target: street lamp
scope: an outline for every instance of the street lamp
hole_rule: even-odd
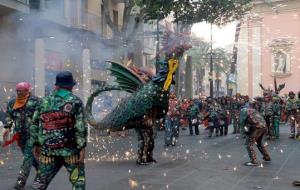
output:
[[[212,53],[213,55],[212,38],[212,22],[211,24],[211,42],[210,46],[211,44],[210,51],[210,71],[209,73],[210,77],[209,81],[210,79],[210,97],[213,97],[213,89],[214,91],[213,84],[213,57]]]

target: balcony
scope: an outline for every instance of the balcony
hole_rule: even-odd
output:
[[[25,13],[29,13],[29,11],[28,0],[0,0],[0,16],[7,15],[13,12],[17,11]]]

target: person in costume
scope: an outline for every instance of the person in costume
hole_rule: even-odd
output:
[[[135,128],[136,134],[137,132],[138,142],[138,157],[136,161],[136,164],[139,165],[147,165],[151,163],[156,163],[156,161],[153,157],[153,151],[155,146],[154,141],[155,143],[154,139],[153,122],[152,122],[150,113],[149,115],[145,115],[142,120],[136,121],[136,124],[140,124],[140,125],[145,127],[141,128]]]
[[[224,97],[222,97],[220,102],[221,106],[221,108],[219,113],[220,117],[220,136],[226,136],[228,133],[229,117],[229,109],[228,105],[229,106],[226,98]]]
[[[189,127],[189,135],[191,135],[191,137],[194,133],[193,128],[195,129],[195,135],[199,135],[199,116],[200,110],[198,105],[196,104],[195,104],[194,100],[190,100],[190,106],[189,106],[187,111],[188,115]]]
[[[179,108],[179,102],[175,94],[176,93],[171,93],[169,97],[169,108],[165,118],[165,144],[166,146],[171,145],[175,146],[176,144],[176,138],[180,137],[179,136],[179,119],[180,115]]]
[[[211,138],[215,129],[215,136],[218,137],[219,135],[219,119],[218,108],[216,103],[214,99],[210,97],[208,98],[207,99],[207,106],[205,112],[204,119],[202,120],[207,120],[208,122],[208,128],[207,128],[209,131],[208,137]]]
[[[232,123],[233,127],[233,134],[240,133],[241,129],[239,127],[238,122],[240,110],[242,106],[241,102],[242,100],[241,96],[238,92],[235,97],[232,99],[231,106],[231,114],[232,114],[231,118],[233,119]]]
[[[15,184],[14,188],[20,190],[24,189],[27,179],[30,173],[31,168],[33,165],[37,172],[38,169],[38,164],[34,157],[32,153],[32,149],[33,147],[29,144],[30,132],[29,130],[34,112],[40,103],[40,99],[36,97],[31,94],[31,85],[26,82],[21,82],[16,85],[16,91],[17,95],[16,98],[11,99],[7,104],[7,112],[6,123],[4,126],[5,130],[4,135],[5,137],[11,131],[13,127],[14,134],[11,140],[5,141],[2,146],[4,147],[9,145],[16,141],[22,152],[23,156],[23,160],[20,169],[16,184]]]
[[[289,97],[286,103],[286,107],[285,107],[287,115],[288,115],[288,120],[290,124],[290,138],[294,139],[296,135],[296,131],[295,127],[297,114],[298,110],[297,99],[295,97],[295,93],[292,91],[290,91],[288,95]]]
[[[272,113],[273,111],[272,118],[272,122],[273,128],[272,126],[273,131],[272,133],[275,137],[277,140],[279,137],[280,132],[279,128],[281,115],[281,111],[280,98],[277,94],[273,94],[272,99]]]
[[[268,92],[264,93],[264,100],[262,104],[262,113],[266,122],[267,132],[267,139],[271,139],[273,136],[273,124],[272,120],[273,116],[273,108],[272,110],[273,104],[272,99],[271,92]]]
[[[33,190],[46,190],[49,184],[63,165],[66,168],[69,174],[69,179],[72,184],[74,190],[85,190],[85,170],[84,165],[85,149],[87,141],[87,129],[84,120],[84,109],[82,101],[76,96],[72,94],[73,87],[76,83],[73,78],[72,73],[68,71],[62,71],[56,75],[56,88],[52,94],[42,99],[41,103],[33,117],[33,124],[30,130],[31,133],[30,142],[34,147],[33,151],[35,156],[39,158],[39,173],[35,178],[34,182],[31,188]]]
[[[243,131],[246,136],[246,141],[245,143],[246,147],[250,160],[250,161],[245,163],[246,166],[255,166],[258,164],[256,154],[254,148],[255,143],[263,156],[263,160],[266,161],[271,161],[270,155],[269,154],[267,150],[262,141],[264,136],[267,132],[266,125],[265,121],[262,115],[255,109],[254,110],[255,104],[254,106],[255,102],[253,102],[246,105],[241,109],[239,117],[239,127],[243,127]]]

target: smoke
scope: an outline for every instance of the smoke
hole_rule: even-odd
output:
[[[90,53],[90,58],[92,78],[92,86],[99,84],[104,84],[108,81],[107,74],[103,71],[106,66],[104,60],[118,59],[115,47],[102,37],[100,25],[95,28],[91,31],[85,30],[90,22],[96,23],[101,21],[99,17],[92,18],[88,21],[89,15],[82,4],[82,9],[74,9],[74,5],[63,5],[64,1],[58,0],[51,0],[42,5],[40,10],[32,10],[28,13],[16,11],[5,14],[0,14],[0,63],[1,67],[0,72],[0,93],[1,105],[3,105],[15,94],[14,89],[15,84],[21,81],[27,81],[38,87],[38,85],[45,85],[46,94],[52,92],[56,73],[62,70],[70,70],[73,74],[77,82],[75,93],[83,98],[83,82],[83,75],[83,49],[89,49]],[[35,72],[35,58],[37,53],[35,44],[38,39],[44,43],[45,83],[41,84],[35,80],[36,76],[40,74]],[[76,1],[69,1],[72,3]]]

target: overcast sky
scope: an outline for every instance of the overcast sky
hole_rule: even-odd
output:
[[[225,47],[226,45],[230,45],[234,43],[234,39],[236,23],[231,23],[229,24],[224,26],[220,28],[220,27],[213,25],[213,38],[214,46],[217,47]],[[192,28],[192,33],[194,33],[197,35],[196,36],[204,38],[206,41],[210,42],[210,38],[211,30],[210,24],[206,23],[196,23],[198,24],[194,24]]]

